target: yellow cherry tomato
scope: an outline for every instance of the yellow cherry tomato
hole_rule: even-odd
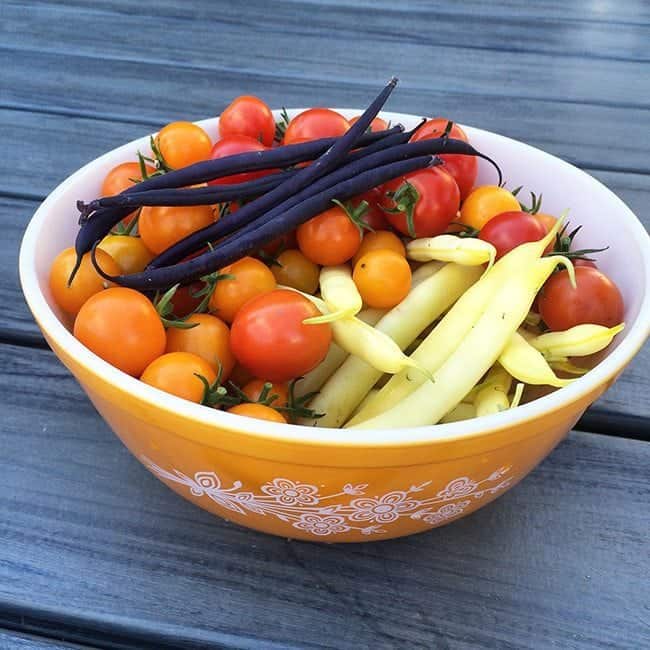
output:
[[[140,378],[143,382],[169,393],[196,403],[201,403],[204,395],[205,385],[197,375],[202,376],[211,386],[216,379],[216,374],[210,364],[203,358],[187,352],[174,352],[164,354],[152,361],[145,369]]]
[[[464,201],[460,210],[460,222],[479,230],[493,217],[504,212],[515,211],[520,211],[521,207],[516,197],[509,191],[502,187],[487,185],[476,188]]]
[[[68,280],[76,261],[76,254],[74,248],[70,247],[62,251],[55,259],[50,269],[49,283],[51,292],[56,303],[61,309],[72,315],[76,315],[84,304],[90,297],[108,287],[109,283],[96,272],[90,257],[90,253],[86,253],[72,283],[68,287]],[[120,267],[108,252],[102,250],[96,250],[96,259],[102,269],[110,275],[120,275],[122,272]]]
[[[110,254],[120,267],[123,274],[129,274],[141,272],[154,257],[153,253],[147,248],[140,237],[120,235],[108,235],[99,243],[98,248],[105,251]]]
[[[411,270],[408,261],[401,255],[391,250],[382,249],[368,252],[356,263],[353,273],[353,279],[365,304],[371,307],[384,309],[393,307],[400,303],[407,295],[411,286]]]

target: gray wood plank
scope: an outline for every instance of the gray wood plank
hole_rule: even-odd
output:
[[[0,346],[0,388],[12,406],[0,423],[0,620],[17,617],[17,609],[46,625],[76,626],[78,635],[102,645],[133,630],[134,638],[155,640],[159,647],[213,647],[390,648],[394,647],[605,648],[640,648],[650,644],[647,603],[650,596],[650,565],[647,554],[650,444],[576,432],[519,486],[489,507],[452,526],[408,539],[362,545],[321,545],[293,542],[256,534],[218,520],[181,500],[140,467],[103,424],[67,373],[46,351]]]
[[[539,54],[557,59],[579,58],[593,63],[593,59],[650,62],[645,44],[650,34],[650,25],[617,20],[617,12],[610,11],[609,16],[617,22],[615,30],[609,21],[565,20],[566,8],[544,13],[537,10],[534,15],[521,15],[519,2],[516,11],[495,13],[489,5],[475,6],[472,10],[450,1],[426,5],[373,3],[371,12],[363,3],[338,2],[318,3],[319,11],[314,11],[315,2],[277,0],[272,9],[262,0],[254,0],[245,4],[203,1],[192,3],[192,11],[179,12],[178,5],[171,0],[158,1],[154,12],[147,6],[127,1],[102,0],[91,4],[78,0],[73,2],[53,3],[11,2],[4,9],[5,30],[9,35],[7,45],[28,48],[48,49],[61,43],[61,36],[70,39],[66,44],[73,50],[82,46],[84,53],[103,51],[117,57],[136,56],[144,60],[154,57],[165,60],[176,55],[164,45],[188,30],[188,22],[192,22],[192,44],[183,43],[185,52],[191,54],[185,62],[205,64],[206,58],[194,56],[197,50],[209,51],[208,42],[220,52],[213,38],[215,33],[227,34],[226,41],[235,46],[241,44],[239,32],[262,34],[261,40],[313,40],[318,43],[325,36],[333,46],[337,42],[370,46],[382,56],[380,49],[392,47],[396,43],[439,48],[440,59],[459,49],[486,51],[499,63],[499,54]],[[153,39],[143,29],[136,44],[129,39],[129,29],[114,30],[118,20],[128,15],[131,30],[138,31],[144,19],[149,23],[149,33],[159,31],[165,34],[165,39]],[[91,20],[96,31],[98,23],[113,38],[88,41],[71,29],[75,25],[82,26]],[[45,27],[54,38],[44,43],[40,37]],[[230,52],[229,61],[236,62],[237,52]],[[423,30],[423,24],[436,26]],[[246,65],[256,65],[248,58]]]
[[[80,650],[91,648],[87,645],[82,646],[59,640],[19,633],[15,633],[9,630],[0,629],[0,647],[4,650]]]

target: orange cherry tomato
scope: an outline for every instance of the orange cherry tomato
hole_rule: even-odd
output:
[[[477,188],[465,199],[460,210],[460,222],[480,231],[486,223],[495,216],[504,212],[520,211],[521,207],[516,197],[509,191],[501,187],[490,185],[486,185]]]
[[[243,386],[241,390],[252,402],[257,402],[260,398],[266,383],[270,383],[271,387],[268,393],[268,398],[274,395],[278,396],[269,404],[273,407],[287,406],[289,397],[287,382],[267,382],[261,379],[253,379]]]
[[[217,219],[212,206],[202,205],[204,206],[178,206],[174,207],[160,206],[148,206],[142,208],[138,224],[139,234],[146,247],[155,254],[159,254],[177,242],[191,234],[213,223]]]
[[[319,276],[320,270],[319,266],[310,260],[298,249],[289,249],[282,252],[276,259],[276,264],[271,265],[271,270],[278,284],[291,287],[306,293],[314,293],[317,289],[319,285]]]
[[[102,250],[110,254],[117,263],[121,269],[123,274],[141,273],[154,256],[145,245],[140,237],[120,235],[108,235],[98,244],[98,249]]]
[[[365,304],[375,308],[392,308],[401,302],[409,292],[411,285],[411,270],[408,262],[405,257],[391,250],[382,249],[368,252],[355,264],[353,272],[353,279]]]
[[[350,125],[348,121],[340,114],[330,109],[324,108],[311,108],[301,113],[292,119],[289,123],[284,134],[283,141],[285,145],[328,137],[338,137],[342,135],[349,129]]]
[[[142,294],[132,289],[121,287],[113,287],[100,292],[88,299],[82,307],[76,317],[73,331],[76,338],[94,353],[117,368],[133,376],[140,376],[146,367],[156,358],[164,353],[166,341],[166,333],[159,316],[151,302]]]
[[[140,378],[143,382],[166,392],[196,403],[202,403],[205,391],[205,385],[197,375],[204,377],[208,384],[212,385],[216,379],[216,374],[210,363],[200,356],[186,352],[171,352],[162,355],[150,363],[143,372]]]
[[[196,326],[187,329],[183,328],[168,328],[166,352],[186,352],[194,354],[203,358],[210,364],[214,371],[218,373],[221,367],[221,378],[222,382],[228,379],[235,364],[235,359],[230,347],[230,331],[228,327],[221,319],[209,314],[194,314],[187,318],[185,322]]]
[[[101,190],[101,196],[112,196],[120,193],[137,183],[143,180],[139,163],[135,162],[125,162],[111,169],[104,179]],[[155,173],[156,169],[149,165],[145,165],[147,176]]]
[[[287,424],[287,420],[281,413],[270,407],[261,404],[249,403],[243,403],[229,408],[227,412],[253,418]]]
[[[233,135],[244,135],[261,141],[264,145],[269,146],[273,144],[275,133],[275,121],[272,113],[267,104],[257,97],[248,95],[244,95],[236,98],[222,113],[219,119],[219,133],[221,138]]]
[[[372,121],[369,128],[371,132],[375,132],[385,130],[389,128],[386,121],[379,117],[375,117]],[[349,119],[349,125],[351,126],[358,121],[361,115],[358,115]]]
[[[255,297],[269,292],[275,289],[276,285],[275,277],[269,268],[261,261],[251,257],[245,257],[220,270],[220,274],[234,275],[233,279],[218,280],[209,302],[209,311],[215,314],[228,323],[232,323],[237,313],[246,302]]]
[[[391,250],[406,258],[406,252],[405,247],[400,238],[391,231],[383,230],[377,230],[377,231],[365,233],[359,249],[352,260],[353,266],[357,263],[359,259],[372,250]]]
[[[90,252],[84,255],[80,266],[71,285],[68,287],[68,280],[76,261],[76,254],[74,248],[70,247],[62,251],[55,259],[50,269],[49,282],[51,292],[56,304],[64,311],[75,316],[90,297],[106,288],[109,284],[96,271],[91,261]],[[122,271],[120,267],[110,254],[99,248],[96,252],[96,258],[101,268],[110,275],[120,275]]]
[[[298,245],[302,253],[310,260],[316,264],[328,266],[341,264],[352,258],[359,249],[361,242],[361,233],[342,208],[335,206],[310,219],[299,226],[296,232]]]
[[[454,179],[459,187],[461,200],[465,199],[470,193],[476,180],[478,172],[478,159],[474,156],[458,154],[443,154],[439,156],[444,163],[443,167]],[[418,129],[411,139],[412,142],[433,138],[438,138],[442,136],[449,121],[445,118],[435,118],[428,121]],[[454,123],[448,137],[468,142],[468,137],[462,128]]]
[[[209,158],[212,145],[209,135],[200,127],[190,122],[182,121],[177,121],[164,126],[156,137],[156,144],[166,164],[173,169],[181,168]]]

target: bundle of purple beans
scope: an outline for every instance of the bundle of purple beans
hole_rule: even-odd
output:
[[[397,83],[394,77],[345,134],[337,138],[328,138],[251,153],[244,153],[201,162],[144,180],[115,196],[99,198],[87,204],[79,202],[81,226],[75,244],[79,264],[83,255],[90,252],[96,269],[105,279],[123,286],[145,291],[165,289],[197,280],[258,249],[331,207],[333,200],[345,201],[409,172],[442,163],[437,154],[460,154],[477,156],[488,160],[497,170],[501,183],[501,173],[496,163],[467,143],[447,136],[409,143],[415,130],[406,133],[401,125],[382,131],[366,133],[371,122],[381,109]],[[128,275],[110,276],[101,269],[95,257],[95,247],[122,219],[135,209],[144,206],[206,205],[242,199],[253,199],[238,210],[181,240],[156,257],[143,272]],[[243,172],[278,168],[285,170],[249,182],[196,188],[188,187]],[[285,168],[312,160],[308,166],[295,169]],[[198,251],[206,251],[189,260],[182,261]]]

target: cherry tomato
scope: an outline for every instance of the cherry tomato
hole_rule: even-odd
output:
[[[219,119],[219,133],[221,138],[236,135],[244,135],[259,140],[263,144],[270,147],[273,143],[275,132],[275,121],[268,105],[256,96],[245,95],[237,98],[224,110]]]
[[[207,314],[193,314],[186,319],[186,323],[196,325],[189,329],[174,328],[167,329],[167,337],[166,352],[186,352],[194,354],[206,360],[217,374],[221,367],[221,381],[227,380],[233,369],[235,362],[234,356],[230,348],[230,331],[228,327],[220,318]]]
[[[337,137],[343,135],[349,128],[350,124],[344,117],[335,111],[325,108],[311,108],[299,114],[290,121],[286,129],[283,139],[285,145],[328,137]]]
[[[490,220],[480,231],[479,238],[492,244],[496,249],[498,259],[514,248],[524,243],[541,240],[547,233],[544,226],[534,216],[522,211],[513,211],[499,214]]]
[[[156,137],[156,144],[166,164],[173,169],[181,168],[209,158],[212,145],[209,135],[200,127],[190,122],[182,121],[177,121],[164,126]]]
[[[141,273],[154,256],[145,245],[140,237],[117,235],[108,235],[99,243],[98,248],[110,254],[120,267],[123,274]]]
[[[557,218],[549,214],[537,212],[532,216],[544,227],[546,234],[554,227],[557,222]],[[555,242],[551,241],[543,253],[549,253],[554,250]]]
[[[301,251],[308,259],[317,264],[329,266],[341,264],[352,258],[358,250],[361,243],[361,234],[358,227],[351,220],[342,208],[335,206],[316,216],[300,225],[296,231],[298,244]]]
[[[229,413],[245,416],[257,419],[266,420],[286,424],[287,422],[286,418],[279,412],[272,408],[261,404],[247,403],[243,403],[227,409]]]
[[[237,360],[256,377],[263,377],[272,382],[283,382],[306,374],[322,361],[327,353],[332,337],[330,324],[303,324],[304,319],[320,315],[319,311],[308,299],[291,290],[276,290],[249,300],[238,312],[231,329],[231,346]]]
[[[317,289],[319,285],[319,266],[306,258],[304,254],[298,249],[289,249],[282,252],[277,258],[277,264],[272,265],[271,270],[278,284],[285,285],[306,293],[314,293]]]
[[[368,205],[366,211],[361,217],[361,221],[367,225],[371,230],[380,230],[390,227],[384,212],[381,207],[383,196],[382,192],[380,188],[374,188],[348,201],[354,209],[364,200]]]
[[[143,180],[139,163],[135,162],[125,162],[111,169],[104,179],[101,190],[101,196],[112,196],[120,193],[137,183]],[[155,173],[156,169],[150,165],[146,165],[145,167],[148,175]]]
[[[243,153],[266,151],[268,148],[258,140],[245,135],[231,135],[224,138],[215,143],[210,152],[209,158],[216,159]],[[215,185],[247,182],[267,175],[278,170],[269,169],[235,174],[219,178],[208,182],[209,185]]]
[[[64,311],[72,315],[77,314],[83,305],[90,297],[106,288],[107,283],[96,271],[91,261],[90,252],[84,255],[80,266],[71,285],[68,287],[68,280],[76,261],[76,253],[73,247],[64,250],[55,258],[50,269],[49,282],[51,292],[56,304]],[[120,267],[108,253],[98,248],[96,252],[96,258],[101,268],[111,275],[120,275],[122,271]]]
[[[538,297],[538,304],[541,317],[550,329],[556,331],[563,331],[576,325],[589,323],[612,327],[624,321],[624,308],[622,295],[614,282],[598,269],[586,266],[579,266],[575,268],[576,282],[576,290],[571,286],[568,271],[564,270],[554,273],[545,284]]]
[[[267,382],[261,379],[253,379],[243,386],[241,390],[252,402],[257,402],[260,398],[266,383],[271,383],[271,387],[268,393],[268,398],[274,395],[278,396],[271,402],[271,407],[287,406],[289,397],[288,386],[287,382]]]
[[[383,186],[384,196],[382,204],[385,210],[386,217],[393,227],[403,234],[413,237],[429,237],[443,233],[451,221],[455,219],[460,203],[460,195],[458,187],[451,175],[438,167],[434,167],[415,171],[387,183]],[[407,215],[412,213],[413,227],[410,228]]]
[[[245,257],[220,270],[220,274],[234,275],[233,279],[218,280],[209,302],[209,311],[215,314],[228,323],[232,323],[237,313],[246,302],[255,297],[272,291],[276,286],[275,277],[269,268],[261,261],[251,257]]]
[[[375,117],[372,121],[370,125],[369,130],[372,132],[382,131],[388,129],[388,123],[380,117]],[[358,115],[349,119],[349,125],[351,126],[358,121],[358,119],[362,116]]]
[[[444,162],[443,169],[449,173],[457,183],[459,188],[461,201],[469,195],[476,181],[478,170],[478,159],[474,156],[455,154],[443,154],[439,156]],[[427,121],[411,138],[412,142],[442,137],[449,120],[442,118],[435,118]],[[449,134],[450,138],[458,139],[468,142],[468,137],[461,127],[454,123]]]
[[[203,376],[211,386],[217,378],[214,369],[204,358],[188,352],[170,352],[158,357],[147,366],[140,378],[143,382],[166,392],[199,404],[203,400],[205,389],[204,384],[197,375]]]
[[[377,231],[365,233],[361,245],[352,260],[352,262],[355,266],[359,259],[369,252],[375,250],[391,250],[405,258],[406,252],[405,247],[400,238],[391,231],[383,230],[375,230]]]
[[[141,211],[138,226],[140,236],[146,247],[155,254],[159,254],[177,242],[196,231],[208,226],[215,221],[215,214],[211,206],[203,205],[201,206],[178,206],[174,207],[160,206],[143,207]]]
[[[166,341],[166,333],[158,314],[150,301],[142,294],[132,289],[121,287],[113,287],[96,294],[86,301],[76,317],[73,331],[76,338],[94,353],[117,368],[133,376],[140,376],[146,367],[156,358],[164,353]]]
[[[365,304],[375,308],[392,308],[401,302],[409,292],[411,284],[411,270],[408,262],[404,256],[391,250],[382,249],[370,251],[361,257],[354,267],[353,279]]]
[[[490,219],[503,212],[520,211],[521,207],[515,196],[504,188],[490,185],[486,185],[477,188],[464,200],[460,212],[460,222],[480,231]]]

